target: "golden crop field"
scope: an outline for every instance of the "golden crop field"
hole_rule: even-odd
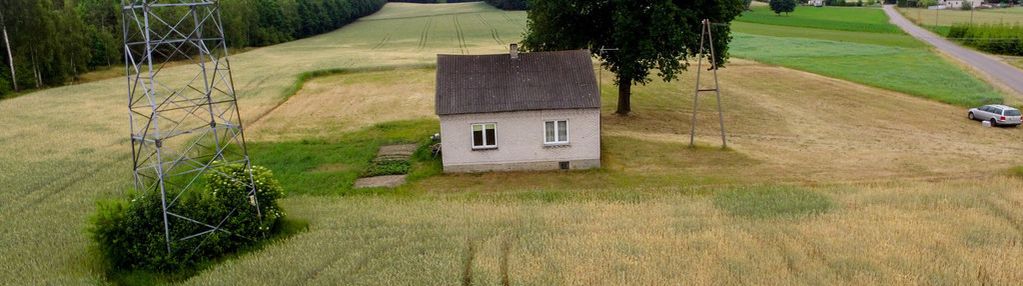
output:
[[[704,98],[698,113],[700,148],[687,149],[693,72],[682,75],[684,82],[655,82],[634,88],[634,116],[611,116],[615,96],[609,73],[603,72],[603,169],[577,172],[534,172],[426,176],[396,190],[375,190],[372,195],[331,195],[342,190],[295,190],[281,202],[290,217],[309,221],[309,230],[213,266],[180,283],[201,285],[496,284],[537,285],[648,284],[1006,284],[1023,279],[1018,269],[1023,265],[1023,178],[1008,174],[1008,169],[1023,164],[1022,139],[1021,129],[978,128],[959,107],[808,73],[736,59],[721,72],[730,150],[717,150],[711,98]],[[402,136],[372,131],[377,124],[409,119],[423,133],[437,132],[432,103],[434,72],[429,66],[437,53],[498,53],[520,38],[526,21],[524,12],[502,12],[480,3],[425,5],[391,3],[380,12],[329,34],[253,50],[230,57],[250,144],[258,146],[304,142],[344,145],[351,136],[379,136],[383,142]],[[130,186],[130,153],[123,79],[111,79],[40,91],[0,103],[0,220],[0,280],[13,284],[110,284],[86,231],[96,200],[122,195]],[[332,161],[299,172],[321,174],[339,170],[355,166]],[[299,151],[261,147],[252,156],[276,152],[253,160],[273,160]],[[299,82],[303,73],[330,69],[332,74]]]

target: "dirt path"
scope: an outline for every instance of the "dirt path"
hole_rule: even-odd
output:
[[[942,52],[959,60],[968,65],[978,72],[982,73],[988,78],[997,81],[1001,85],[1015,91],[1012,95],[1015,101],[1023,101],[1023,71],[982,53],[960,46],[914,24],[902,15],[891,5],[885,5],[884,10],[893,23],[910,35],[931,45]]]

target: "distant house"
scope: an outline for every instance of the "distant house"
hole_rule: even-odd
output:
[[[961,9],[964,2],[968,2],[972,8],[976,8],[982,5],[983,0],[976,0],[972,1],[966,0],[938,0],[938,9]]]
[[[437,55],[436,112],[440,119],[442,157],[444,172],[470,172],[596,168],[600,166],[600,98],[590,53],[585,50],[521,53],[512,45],[510,53],[493,55]]]
[[[810,0],[806,3],[809,5],[811,5],[817,7],[821,7],[825,6],[825,1],[823,0]]]

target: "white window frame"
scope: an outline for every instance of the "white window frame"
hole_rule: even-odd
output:
[[[570,137],[569,119],[553,119],[551,120],[544,120],[543,125],[543,137],[544,145],[566,145],[570,144]],[[553,122],[555,130],[554,129],[555,141],[548,141],[546,136],[547,132],[547,123]],[[565,122],[565,138],[559,138],[560,131],[558,122]]]
[[[488,125],[493,125],[494,135],[494,141],[498,141],[498,136],[497,131],[498,127],[496,122],[487,122],[483,123],[474,123],[470,124],[470,145],[473,150],[480,150],[495,149],[498,147],[496,142],[487,142],[486,133],[487,128],[485,127]],[[482,130],[483,138],[482,137],[483,145],[479,146],[475,145],[474,134],[476,126],[481,126]]]

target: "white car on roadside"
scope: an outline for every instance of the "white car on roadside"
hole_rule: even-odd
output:
[[[970,109],[967,117],[972,120],[989,121],[992,126],[1019,126],[1021,123],[1021,111],[1015,108],[1003,105],[986,105],[982,107]]]

